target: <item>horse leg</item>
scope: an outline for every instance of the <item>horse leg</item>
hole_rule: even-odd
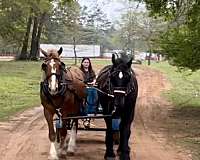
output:
[[[106,144],[106,152],[104,156],[104,159],[107,160],[113,160],[115,159],[115,155],[113,149],[113,136],[112,132],[113,134],[112,127],[112,120],[111,118],[107,118],[105,119],[106,125],[107,127],[105,140]]]
[[[129,144],[128,144],[131,132],[131,124],[133,120],[134,116],[134,110],[129,110],[129,112],[124,112],[126,113],[121,116],[120,133],[120,144],[118,150],[120,154],[119,153],[120,159],[121,160],[130,160],[130,149]]]
[[[74,155],[76,144],[77,129],[77,123],[79,122],[76,121],[71,122],[73,123],[72,126],[70,134],[70,138],[68,143],[67,154],[72,155]]]
[[[51,142],[50,151],[48,159],[51,160],[58,160],[57,149],[56,151],[55,141],[56,137],[53,124],[53,116],[54,114],[45,108],[44,109],[44,115],[46,119],[48,125],[49,133],[49,139]]]
[[[67,154],[65,148],[66,150],[67,142],[67,127],[66,129],[64,124],[63,126],[64,127],[59,129],[60,135],[60,144],[59,148],[60,148],[59,152],[59,156],[65,158],[66,154]]]
[[[120,131],[120,144],[118,149],[119,157],[120,155],[120,160],[130,160],[130,154],[129,156],[130,152],[130,148],[128,144],[128,143],[130,136],[131,133],[130,128],[131,125],[129,124],[123,127],[122,128]]]

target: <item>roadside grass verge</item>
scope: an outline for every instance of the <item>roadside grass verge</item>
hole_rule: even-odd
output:
[[[40,105],[40,99],[39,95],[40,89],[41,69],[40,67],[42,63],[42,61],[35,62],[29,61],[0,61],[0,120],[5,120],[9,118],[11,116],[20,111],[22,111],[28,108]],[[107,64],[108,64],[112,61],[105,59],[106,60],[92,59],[92,63],[95,67],[100,68]],[[63,60],[67,66],[74,64],[74,59],[69,59],[71,60]],[[78,67],[80,64],[80,60],[78,60]]]
[[[17,62],[11,61],[9,62],[0,62],[0,76],[1,74],[0,81],[0,119],[6,119],[11,115],[12,115],[17,112],[33,106],[39,105],[39,87],[40,73],[39,75],[40,69],[40,63],[38,62],[23,62],[19,61]]]
[[[200,71],[195,72],[191,74],[191,72],[187,71],[179,72],[176,67],[171,66],[166,62],[162,62],[160,63],[153,63],[150,67],[163,72],[171,83],[173,87],[168,91],[164,92],[163,95],[164,96],[173,103],[174,107],[168,111],[168,116],[162,124],[161,124],[170,141],[174,142],[178,145],[183,146],[187,150],[189,150],[192,156],[192,160],[200,160],[200,149],[199,151],[200,145],[200,105]]]
[[[199,107],[200,109],[200,71],[195,72],[193,73],[189,71],[187,71],[179,72],[177,68],[168,64],[167,62],[155,63],[156,62],[152,63],[150,67],[165,73],[165,74],[172,85],[174,87],[169,91],[165,92],[164,95],[171,101],[172,101],[175,106],[180,107],[189,107],[187,106],[194,107]]]

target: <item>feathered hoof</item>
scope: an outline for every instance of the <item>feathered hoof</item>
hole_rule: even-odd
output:
[[[74,156],[76,154],[72,151],[67,151],[67,156]]]
[[[116,160],[116,158],[114,157],[105,157],[105,160]]]
[[[121,154],[119,157],[119,160],[130,160],[130,156],[129,155],[125,155]]]
[[[67,155],[66,151],[62,150],[59,154],[59,158],[61,159],[65,159]]]
[[[56,156],[52,156],[54,157],[50,156],[49,155],[48,160],[58,160],[60,159]]]
[[[104,159],[107,160],[116,160],[114,152],[112,153],[107,154],[109,153],[107,153],[105,154]]]

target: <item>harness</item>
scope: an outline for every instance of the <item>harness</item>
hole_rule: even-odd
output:
[[[59,119],[60,119],[62,115],[61,113],[62,105],[64,101],[64,97],[67,90],[72,91],[70,92],[74,92],[68,88],[68,85],[72,83],[72,80],[67,80],[65,77],[66,70],[64,69],[61,70],[61,75],[59,75],[55,73],[53,73],[47,77],[46,78],[43,82],[40,83],[40,93],[44,92],[43,93],[45,97],[46,97],[48,101],[53,107],[53,109],[57,115]],[[55,96],[59,96],[58,95],[62,97],[62,99],[60,103],[58,104],[60,105],[55,104],[52,99],[54,96],[53,96],[49,93],[48,84],[48,79],[53,75],[55,75],[59,81],[59,88],[58,92]]]

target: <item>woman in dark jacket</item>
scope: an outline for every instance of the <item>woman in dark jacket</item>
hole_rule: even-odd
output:
[[[94,81],[96,77],[94,70],[93,70],[91,62],[89,58],[88,57],[84,57],[81,62],[81,64],[80,68],[83,72],[85,75],[85,83],[88,84],[86,83],[90,83],[94,82]]]
[[[85,114],[95,114],[97,112],[98,106],[98,99],[97,90],[92,86],[94,85],[96,80],[96,76],[94,70],[93,70],[91,62],[89,58],[88,57],[84,57],[81,62],[81,64],[80,68],[83,72],[85,75],[85,83],[88,85],[87,90],[87,97],[85,107]]]

